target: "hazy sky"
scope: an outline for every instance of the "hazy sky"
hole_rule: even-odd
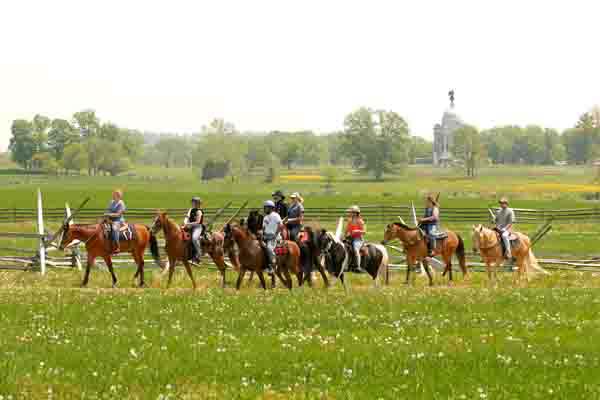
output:
[[[447,104],[447,90],[455,87],[457,108],[463,119],[482,128],[505,123],[535,123],[562,129],[574,124],[579,115],[600,101],[600,1],[468,0],[370,1],[245,1],[21,0],[0,2],[0,148],[5,149],[10,136],[10,122],[16,118],[30,118],[38,112],[53,118],[70,118],[73,112],[93,107],[101,118],[126,127],[153,131],[194,132],[214,117],[226,118],[242,130],[303,129],[326,131],[341,129],[345,114],[362,105],[395,110],[407,119],[412,132],[429,138]]]

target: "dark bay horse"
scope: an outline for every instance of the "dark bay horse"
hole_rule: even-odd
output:
[[[246,271],[255,271],[259,278],[263,289],[267,289],[263,272],[267,264],[266,254],[254,234],[239,226],[235,225],[227,224],[224,229],[225,242],[232,241],[236,243],[239,249],[240,271],[235,288],[239,289]],[[299,284],[301,280],[299,262],[300,251],[296,243],[289,241],[285,241],[286,254],[277,255],[277,265],[275,273],[288,289],[292,289],[292,281],[290,273],[297,275]]]
[[[98,256],[103,258],[112,276],[112,286],[116,288],[117,282],[117,278],[114,272],[112,261],[112,241],[110,237],[105,237],[104,233],[103,224],[84,225],[80,224],[69,225],[66,221],[59,232],[62,236],[59,245],[59,249],[63,249],[74,240],[78,240],[85,244],[87,255],[87,263],[84,277],[81,286],[86,287],[88,283],[91,266],[95,265],[95,261]],[[135,224],[130,226],[136,231],[133,240],[120,240],[120,252],[130,252],[137,265],[137,270],[133,279],[139,277],[139,287],[145,286],[144,277],[144,253],[148,244],[150,244],[151,252],[156,263],[160,265],[158,250],[158,245],[155,237],[147,226]]]
[[[382,243],[385,244],[394,239],[398,239],[403,245],[406,254],[407,264],[406,282],[408,285],[411,270],[418,262],[422,262],[429,279],[429,285],[433,286],[433,280],[427,259],[428,257],[428,251],[425,236],[419,228],[412,228],[400,222],[397,222],[387,225],[384,234],[384,239]],[[441,255],[445,264],[445,268],[442,275],[445,276],[448,272],[449,281],[452,281],[452,255],[456,253],[464,278],[468,277],[464,244],[463,239],[457,234],[449,230],[447,232],[447,238],[441,240],[437,240],[437,247],[434,251],[434,255]]]

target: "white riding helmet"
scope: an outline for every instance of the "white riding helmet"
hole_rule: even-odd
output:
[[[268,200],[263,203],[263,207],[268,207],[275,208],[275,205],[273,201],[272,200]]]
[[[353,213],[360,213],[360,208],[356,205],[354,205],[350,207],[347,211]]]

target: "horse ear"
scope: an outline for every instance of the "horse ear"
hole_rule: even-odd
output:
[[[483,230],[483,225],[479,225],[479,232],[482,232]]]

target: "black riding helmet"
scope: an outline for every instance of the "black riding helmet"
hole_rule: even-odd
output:
[[[280,197],[282,200],[286,198],[285,197],[282,191],[281,190],[277,190],[272,193],[272,197]]]

